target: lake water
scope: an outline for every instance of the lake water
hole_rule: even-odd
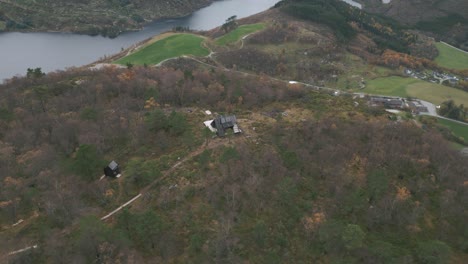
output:
[[[176,19],[163,20],[149,24],[141,31],[125,33],[116,38],[112,39],[99,36],[93,36],[63,33],[0,33],[0,81],[15,75],[25,75],[27,68],[41,67],[46,72],[74,66],[85,65],[107,55],[115,54],[124,48],[177,26],[184,26],[200,30],[208,30],[220,25],[230,16],[235,15],[239,18],[248,16],[265,10],[273,6],[279,0],[226,0],[215,2],[209,6],[199,10],[187,17]]]
[[[63,69],[68,67],[85,65],[95,61],[107,55],[115,54],[124,48],[177,26],[182,26],[200,30],[208,30],[223,24],[228,17],[235,15],[239,18],[248,16],[266,10],[280,0],[224,0],[215,2],[209,6],[195,12],[191,15],[183,18],[163,20],[151,23],[140,31],[125,33],[116,38],[112,39],[99,36],[91,36],[66,33],[0,33],[0,81],[18,75],[25,75],[27,68],[41,67],[46,72]],[[353,5],[353,0],[343,0]]]

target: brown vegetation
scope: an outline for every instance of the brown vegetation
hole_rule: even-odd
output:
[[[0,214],[2,256],[33,240],[40,248],[10,257],[7,261],[29,263],[243,263],[329,263],[443,263],[450,259],[465,259],[467,246],[465,242],[468,164],[465,158],[451,148],[438,132],[427,126],[419,127],[412,121],[390,121],[380,108],[368,108],[364,100],[306,90],[300,83],[290,84],[270,78],[269,74],[295,80],[318,81],[343,72],[346,51],[328,31],[319,26],[279,19],[276,24],[246,39],[242,50],[220,50],[214,57],[201,60],[251,72],[246,74],[208,66],[183,58],[172,60],[163,67],[106,68],[102,70],[73,70],[13,79],[0,86]],[[243,132],[241,136],[228,135],[225,139],[211,139],[212,134],[200,124],[210,117],[203,112],[207,109],[219,113],[236,113]],[[426,67],[430,62],[387,49],[378,62],[391,67]],[[360,47],[371,38],[360,33],[353,41],[351,50],[370,60],[376,58],[380,48],[373,42]],[[115,158],[124,170],[121,178],[99,180],[103,166]],[[140,199],[103,222],[99,218],[140,193]],[[14,226],[21,219],[26,219],[25,223]]]
[[[435,69],[439,68],[436,63],[427,59],[415,57],[407,54],[401,53],[391,50],[385,50],[381,56],[380,60],[377,63],[391,68],[406,67],[413,69],[419,69],[419,70],[428,68]]]

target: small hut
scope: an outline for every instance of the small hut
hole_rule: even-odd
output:
[[[104,173],[106,176],[113,177],[117,177],[117,179],[120,175],[120,170],[118,165],[115,161],[111,161],[108,166],[104,168]]]

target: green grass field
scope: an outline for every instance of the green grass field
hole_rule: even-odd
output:
[[[438,123],[450,129],[456,136],[464,138],[465,142],[468,142],[468,125],[465,125],[451,121],[443,119],[438,118]]]
[[[216,44],[221,45],[225,45],[233,43],[239,40],[244,36],[257,31],[261,30],[265,28],[265,24],[261,23],[257,23],[259,24],[252,24],[239,26],[238,28],[228,33],[223,36],[216,39]]]
[[[117,60],[115,63],[122,64],[132,63],[137,65],[152,64],[157,64],[164,60],[184,55],[205,56],[209,55],[209,50],[203,47],[202,46],[203,38],[192,34],[176,34],[178,35],[173,35],[155,42],[130,55]]]
[[[468,105],[468,93],[457,89],[412,78],[406,78],[395,76],[390,76],[392,77],[377,78],[367,82],[367,87],[362,91],[369,94],[388,95],[406,97],[415,97],[436,104],[440,104],[445,101],[452,99],[457,105],[460,104]]]
[[[406,90],[407,86],[417,81],[416,79],[404,78],[394,76],[390,77],[377,78],[367,82],[366,87],[363,92],[372,94],[385,95],[390,95],[394,96],[407,97],[409,96]]]
[[[439,56],[435,59],[435,62],[440,65],[447,68],[458,69],[468,69],[468,53],[464,53],[445,44],[440,42],[435,44],[439,52]]]

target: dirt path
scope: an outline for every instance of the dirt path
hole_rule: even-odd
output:
[[[242,37],[241,40],[241,45],[239,49],[242,49],[244,46],[245,39],[246,39],[251,35],[255,33],[251,33],[249,34],[248,34]]]

